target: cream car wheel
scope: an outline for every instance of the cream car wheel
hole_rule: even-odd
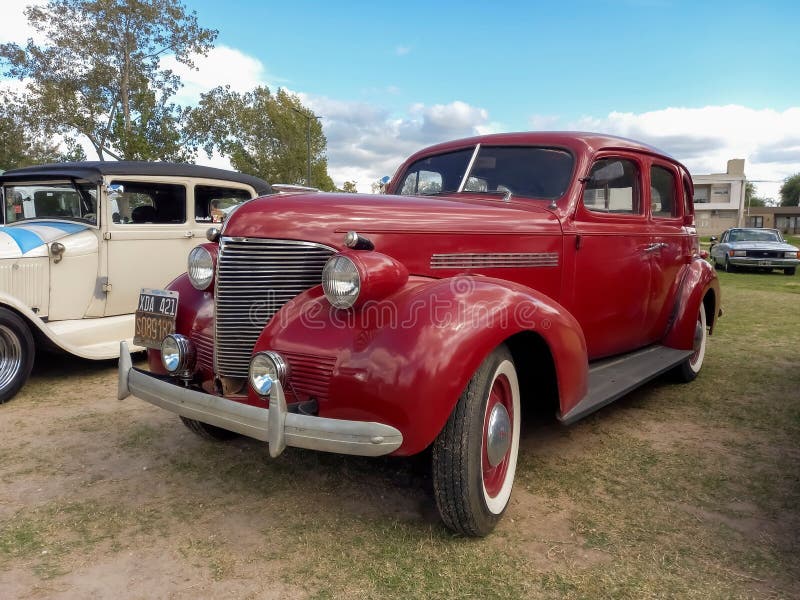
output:
[[[24,320],[15,313],[5,308],[0,308],[0,403],[10,400],[17,393],[27,380],[32,369],[35,352],[34,342],[31,332]]]

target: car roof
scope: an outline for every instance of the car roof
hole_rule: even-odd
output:
[[[258,195],[270,194],[273,190],[267,182],[257,177],[234,171],[198,165],[182,163],[136,161],[83,161],[45,164],[9,170],[0,175],[0,182],[27,181],[33,179],[78,179],[98,182],[106,175],[143,175],[206,178],[240,183],[252,186]]]
[[[529,145],[558,146],[576,149],[580,147],[590,152],[606,149],[624,149],[641,151],[665,157],[677,163],[676,159],[669,154],[651,145],[622,137],[599,133],[571,131],[547,131],[545,132],[521,132],[490,134],[450,141],[428,147],[416,154],[426,154],[447,151],[455,148],[478,144],[493,145]]]

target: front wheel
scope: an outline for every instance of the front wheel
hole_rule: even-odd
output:
[[[789,268],[785,268],[783,271],[785,275],[790,276],[794,276],[796,272],[796,267],[793,267]]]
[[[697,317],[693,342],[693,354],[683,363],[676,368],[676,373],[681,381],[685,382],[689,382],[694,380],[700,372],[703,363],[708,335],[707,322],[705,308],[701,301]]]
[[[725,262],[724,263],[724,271],[730,273],[735,272],[736,268],[735,266],[731,264],[729,259],[726,258]]]
[[[456,532],[471,536],[485,536],[493,530],[508,505],[512,489],[518,455],[520,428],[520,396],[517,375],[511,354],[505,346],[501,345],[491,353],[474,374],[433,445],[432,455],[433,486],[437,505],[444,523]]]
[[[4,308],[0,308],[0,403],[4,403],[14,397],[28,379],[34,362],[35,350],[33,337],[29,328],[25,321],[14,312]]]

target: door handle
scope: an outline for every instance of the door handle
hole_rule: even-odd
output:
[[[656,243],[649,246],[645,247],[643,251],[647,253],[655,252],[667,246],[667,244],[665,243]]]
[[[191,231],[187,231],[184,233],[184,237],[187,238],[193,238],[194,236],[194,232]]]

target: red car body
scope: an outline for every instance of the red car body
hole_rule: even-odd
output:
[[[508,347],[520,379],[523,411],[527,403],[552,402],[562,420],[570,422],[610,401],[589,400],[591,367],[606,359],[653,347],[697,353],[699,332],[711,331],[719,312],[720,294],[715,272],[699,255],[693,212],[691,179],[685,166],[650,146],[611,136],[569,133],[524,133],[491,135],[445,143],[419,151],[400,166],[385,195],[307,193],[265,196],[245,203],[227,219],[221,233],[222,240],[270,239],[312,242],[357,261],[365,278],[359,303],[348,309],[333,308],[319,284],[284,303],[268,320],[248,354],[266,350],[280,352],[290,365],[287,403],[314,402],[317,417],[388,424],[402,432],[402,443],[392,454],[408,455],[423,451],[437,439],[477,370],[499,344]],[[445,195],[400,195],[413,167],[452,152],[526,148],[544,148],[570,169],[558,197],[537,198],[504,188],[467,191],[465,185]],[[198,351],[191,385],[213,396],[227,390],[229,400],[263,408],[269,404],[248,386],[238,389],[215,373],[215,298],[219,284],[199,292],[184,274],[168,287],[180,294],[176,331],[193,341]],[[633,182],[622,192],[594,174],[619,162]],[[353,249],[344,244],[347,232],[356,232],[375,249]],[[164,374],[159,351],[149,351],[150,371]],[[471,164],[492,169],[496,164],[474,151]],[[672,207],[654,202],[657,186],[672,199]],[[624,205],[632,197],[630,211],[616,211],[610,198],[616,194]],[[493,186],[479,178],[469,186]],[[641,382],[665,370],[651,369]],[[206,245],[217,258],[218,242]],[[592,185],[592,205],[585,199]]]

